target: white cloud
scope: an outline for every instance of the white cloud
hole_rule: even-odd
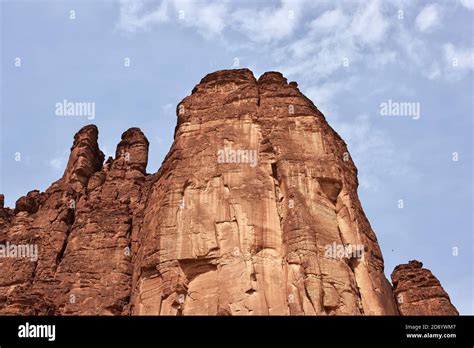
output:
[[[302,0],[297,1],[287,0],[282,0],[278,6],[270,5],[259,8],[249,8],[241,6],[235,7],[232,11],[230,2],[183,0],[163,0],[159,3],[153,2],[151,7],[150,2],[127,0],[120,0],[120,16],[118,24],[118,28],[128,32],[134,32],[138,30],[148,30],[154,25],[167,22],[172,20],[187,27],[196,29],[201,35],[208,39],[218,36],[227,28],[239,32],[255,42],[268,42],[289,37],[299,24],[306,1]]]
[[[198,1],[188,0],[173,0],[172,3],[176,13],[176,18],[178,19],[178,23],[183,23],[185,26],[197,29],[198,32],[206,38],[211,38],[222,33],[227,24],[227,18],[229,15],[229,9],[226,3]]]
[[[197,30],[200,34],[207,38],[211,38],[221,33],[226,25],[226,17],[228,17],[228,8],[226,3],[210,2],[202,1],[198,2],[190,0],[161,0],[161,2],[148,2],[141,0],[120,0],[120,17],[117,27],[127,32],[134,32],[140,30],[149,30],[152,26],[174,20],[175,22]]]
[[[326,11],[320,16],[309,23],[309,29],[319,32],[323,32],[343,29],[347,26],[348,18],[339,8],[335,8],[337,9]]]
[[[460,0],[461,4],[465,7],[470,10],[474,10],[474,0]]]
[[[360,115],[355,118],[353,122],[332,122],[334,127],[348,145],[348,149],[359,171],[359,183],[362,188],[376,191],[381,184],[380,179],[374,173],[380,172],[380,165],[390,159],[393,149],[389,145],[387,137],[378,130],[373,127],[367,115]]]
[[[394,34],[394,39],[400,49],[407,58],[417,66],[424,66],[427,59],[428,59],[429,55],[427,48],[424,42],[402,27],[401,26],[395,35]]]
[[[360,7],[357,11],[351,23],[351,30],[353,34],[359,38],[362,42],[370,44],[378,43],[384,39],[389,25],[380,10],[380,2],[377,0],[373,0],[364,7]]]
[[[418,178],[418,174],[403,155],[397,151],[388,134],[372,123],[370,117],[366,114],[362,114],[349,121],[341,121],[335,120],[331,122],[332,127],[338,132],[348,145],[348,149],[353,159],[356,166],[359,170],[359,181],[360,187],[367,190],[376,191],[385,184],[386,176],[396,177],[409,174],[413,178]]]
[[[232,21],[237,30],[241,31],[251,40],[259,42],[269,42],[273,40],[279,40],[290,36],[301,22],[300,20],[304,6],[304,2],[300,1],[282,0],[281,5],[275,9],[274,7],[267,7],[259,9],[238,9],[232,13]]]
[[[303,91],[306,96],[313,101],[315,105],[317,105],[318,109],[325,114],[329,115],[329,114],[333,117],[337,116],[336,103],[333,101],[342,94],[350,90],[353,86],[355,79],[351,78],[349,79],[323,83],[311,86],[307,88]]]
[[[472,48],[464,49],[460,48],[456,48],[453,44],[449,43],[444,45],[445,58],[452,66],[456,66],[462,69],[474,70],[474,51]]]
[[[120,0],[120,16],[118,26],[118,28],[128,32],[133,32],[139,30],[145,30],[149,29],[151,25],[168,21],[168,0],[163,0],[160,5],[150,10],[146,8],[144,1],[138,0]]]
[[[374,0],[369,3],[356,6],[352,4],[346,5],[338,5],[334,8],[326,11],[308,24],[309,30],[304,37],[296,40],[286,46],[285,51],[289,57],[279,68],[286,74],[320,81],[342,70],[349,75],[354,73],[360,64],[364,64],[369,67],[378,68],[384,65],[394,63],[397,57],[395,50],[384,48],[389,26],[388,22],[382,14],[379,0]]]
[[[340,69],[344,68],[343,62],[346,58],[350,67],[359,59],[360,55],[359,51],[355,44],[354,39],[348,30],[321,38],[316,35],[310,35],[291,44],[286,48],[289,55],[286,64],[281,68],[287,75],[298,75],[309,79],[318,80],[322,80]]]
[[[147,29],[158,23],[169,22],[193,29],[207,39],[218,37],[225,39],[227,33],[238,33],[245,38],[222,41],[228,50],[240,58],[241,52],[252,50],[256,55],[265,54],[275,66],[271,70],[279,70],[289,77],[296,79],[307,79],[311,85],[319,84],[340,73],[350,76],[362,68],[379,69],[388,64],[404,64],[406,70],[417,71],[427,78],[433,80],[444,76],[444,67],[438,59],[440,51],[446,57],[455,55],[448,45],[444,50],[438,46],[433,47],[416,35],[416,30],[406,27],[402,20],[397,18],[397,6],[392,3],[384,3],[379,0],[373,0],[363,3],[344,2],[335,4],[327,3],[314,5],[311,1],[301,0],[284,0],[275,4],[242,4],[236,5],[228,1],[221,2],[206,0],[197,1],[189,0],[162,0],[158,2],[152,2],[121,0],[119,28],[130,32]],[[426,32],[439,25],[442,10],[438,4],[424,6],[415,19],[415,29]],[[458,58],[461,71],[469,61],[463,52]],[[409,2],[401,1],[403,8],[413,5]],[[306,28],[303,35],[297,30],[299,26]],[[449,73],[451,77],[464,75],[454,72]],[[248,59],[245,64],[252,65],[252,60]],[[316,15],[312,18],[308,17],[310,12]]]
[[[458,80],[463,78],[468,73],[474,69],[474,50],[471,48],[459,48],[455,47],[452,43],[448,43],[443,46],[444,57],[445,59],[445,73],[447,77],[451,80]]]
[[[425,6],[418,15],[415,20],[416,27],[423,32],[430,30],[435,26],[439,25],[440,21],[440,11],[439,6],[435,4]]]

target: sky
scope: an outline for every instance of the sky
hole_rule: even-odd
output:
[[[418,259],[438,278],[461,314],[474,314],[473,293],[473,192],[474,0],[420,1],[317,1],[313,0],[259,1],[214,1],[198,0],[122,1],[0,0],[1,15],[0,192],[5,194],[6,206],[14,207],[16,199],[34,189],[46,190],[50,184],[62,176],[75,133],[84,125],[94,123],[99,127],[99,146],[107,156],[113,156],[122,132],[131,127],[140,127],[150,141],[148,172],[156,172],[171,145],[176,122],[175,107],[207,73],[223,69],[250,67],[257,78],[266,71],[280,71],[291,81],[297,81],[300,88],[325,115],[329,123],[344,139],[359,171],[359,195],[365,212],[378,238],[385,261],[387,279],[396,265]],[[94,103],[95,115],[59,116],[56,106],[64,101]]]

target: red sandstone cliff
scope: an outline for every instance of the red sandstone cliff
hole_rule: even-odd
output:
[[[391,276],[394,288],[394,293],[396,297],[400,314],[405,315],[460,315],[455,307],[451,304],[449,296],[444,290],[436,277],[429,270],[422,268],[423,264],[419,261],[413,260],[406,264],[398,265],[394,270]]]
[[[399,313],[392,289],[383,272],[383,260],[379,246],[357,196],[357,172],[344,142],[328,124],[319,110],[298,90],[296,82],[289,83],[280,73],[268,72],[256,80],[250,70],[222,70],[207,75],[177,107],[178,120],[174,142],[157,174],[147,174],[148,140],[138,128],[131,128],[123,134],[114,158],[106,161],[98,146],[98,129],[92,125],[82,128],[76,135],[64,176],[43,193],[34,190],[18,200],[15,209],[4,208],[0,195],[0,244],[38,245],[38,260],[15,257],[0,258],[0,314],[190,315],[195,314],[224,315],[382,315]],[[412,306],[414,296],[400,307],[401,314],[436,314],[437,307]],[[412,280],[407,289],[399,276],[394,279],[396,293],[422,293],[428,288]],[[428,296],[448,300],[447,296]]]

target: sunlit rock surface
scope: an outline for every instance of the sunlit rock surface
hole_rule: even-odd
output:
[[[33,191],[18,200],[15,209],[5,208],[0,195],[0,244],[37,245],[37,260],[24,257],[0,257],[0,314],[69,315],[385,315],[412,314],[408,303],[398,309],[390,283],[385,279],[381,251],[357,195],[357,170],[343,141],[312,102],[299,91],[296,82],[289,82],[278,72],[267,72],[257,80],[249,69],[219,71],[208,75],[177,106],[177,124],[174,142],[159,171],[154,174],[146,174],[149,142],[139,128],[132,128],[123,133],[114,158],[105,159],[98,145],[98,129],[93,125],[85,126],[76,135],[64,176],[44,192]],[[405,291],[397,277],[396,293]]]

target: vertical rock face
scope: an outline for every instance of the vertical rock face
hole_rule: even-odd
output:
[[[98,145],[98,130],[92,125],[84,127],[76,135],[64,176],[44,192],[32,191],[17,201],[15,209],[3,208],[3,195],[0,204],[0,314],[66,315],[77,314],[121,315],[372,315],[399,314],[392,289],[384,275],[381,251],[357,196],[357,171],[344,143],[310,100],[300,93],[295,82],[290,83],[278,72],[268,72],[256,80],[250,70],[222,70],[207,75],[177,107],[178,119],[174,142],[157,174],[146,174],[149,142],[139,128],[132,128],[123,133],[114,158],[105,159]],[[6,244],[33,248],[26,256],[5,255]],[[402,314],[409,311],[404,307],[399,307]]]
[[[98,131],[96,127],[92,125],[84,127],[75,135],[73,144],[67,166],[63,176],[63,181],[67,182],[72,187],[79,191],[86,186],[89,178],[92,174],[100,169],[104,160],[104,155],[100,150],[97,143],[98,135]]]
[[[145,180],[145,168],[147,163],[148,141],[139,129],[133,128],[125,132],[117,148],[115,160],[111,160],[99,171],[95,171],[88,179],[86,194],[75,200],[74,219],[55,277],[61,289],[60,293],[54,295],[55,300],[63,296],[58,309],[61,314],[127,314],[133,268],[131,261],[131,237],[134,225],[139,219],[142,195],[142,185]]]
[[[399,311],[403,315],[457,315],[459,314],[455,307],[451,304],[449,296],[444,290],[436,277],[428,269],[422,268],[423,264],[419,261],[413,260],[406,264],[398,265],[394,270],[391,276],[394,288],[394,293],[396,297]]]
[[[63,176],[44,193],[33,191],[18,200],[14,213],[8,209],[2,209],[0,216],[0,244],[9,243],[10,247],[25,246],[38,249],[37,259],[13,257],[0,258],[0,314],[97,314],[104,315],[129,314],[129,302],[133,267],[131,263],[132,235],[137,234],[144,203],[142,193],[146,177],[145,170],[147,161],[148,141],[139,129],[133,128],[123,134],[115,159],[109,159],[103,166],[104,156],[97,144],[98,130],[92,125],[83,128],[76,134],[67,167]]]
[[[383,261],[375,236],[363,212],[356,193],[357,185],[356,169],[342,140],[330,127],[316,107],[279,73],[267,72],[257,81],[248,69],[217,72],[206,76],[178,106],[178,124],[173,145],[151,189],[144,215],[143,233],[140,237],[137,276],[134,286],[133,314],[228,314],[232,315],[339,314],[397,314],[390,286],[383,273]]]
[[[56,182],[44,193],[33,191],[17,200],[14,212],[8,209],[2,209],[5,217],[1,223],[0,238],[0,245],[3,245],[4,257],[0,258],[0,314],[51,314],[58,313],[57,308],[63,299],[59,295],[66,291],[56,277],[62,261],[75,218],[76,206],[75,202],[85,195],[87,182],[92,174],[100,168],[103,160],[103,153],[98,149],[97,138],[98,132],[96,126],[88,126],[83,128],[76,134],[67,167],[62,178]],[[9,250],[18,252],[9,254]],[[20,250],[24,252],[19,256]]]

